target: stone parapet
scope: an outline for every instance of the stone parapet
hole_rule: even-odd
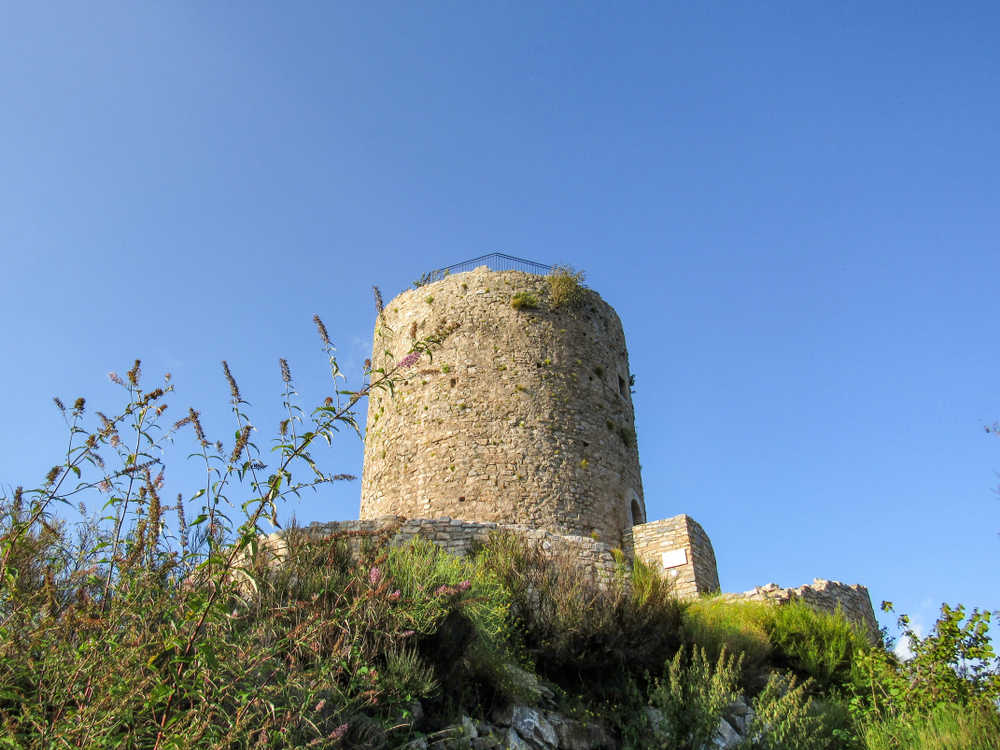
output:
[[[829,613],[841,612],[846,619],[863,629],[868,636],[876,642],[879,637],[879,629],[867,588],[859,584],[848,585],[841,582],[815,578],[813,584],[800,586],[796,588],[782,588],[773,582],[742,593],[726,594],[728,598],[751,601],[770,601],[779,604],[784,604],[793,600],[800,600],[816,610]]]

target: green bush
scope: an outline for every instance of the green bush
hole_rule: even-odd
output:
[[[654,572],[640,567],[639,587],[633,588],[624,570],[609,586],[601,587],[570,552],[546,552],[513,534],[495,533],[479,553],[478,562],[498,577],[507,590],[520,625],[525,648],[538,674],[571,692],[585,694],[596,700],[620,701],[627,694],[629,679],[642,680],[646,672],[657,672],[679,646],[680,604],[670,595],[667,583],[653,579]]]
[[[707,747],[711,741],[726,708],[739,698],[738,684],[742,658],[722,650],[714,663],[709,660],[704,649],[693,648],[689,659],[683,646],[668,663],[664,677],[654,680],[649,699],[650,705],[662,712],[664,720],[651,728],[655,739],[662,747],[693,748]]]
[[[150,390],[143,383],[138,359],[124,376],[110,375],[125,392],[124,406],[110,416],[97,411],[91,419],[81,397],[69,408],[55,399],[70,429],[69,446],[37,489],[0,495],[0,734],[8,746],[165,747],[249,746],[286,748],[321,741],[330,745],[362,735],[370,739],[399,724],[397,711],[411,695],[433,691],[440,680],[419,653],[417,631],[432,631],[464,608],[468,592],[430,592],[412,608],[401,606],[395,590],[379,570],[378,544],[362,545],[360,566],[350,562],[342,539],[319,543],[294,530],[285,538],[280,564],[270,565],[261,537],[265,521],[276,522],[282,499],[319,484],[353,478],[321,471],[311,453],[314,441],[331,439],[340,427],[358,428],[354,406],[375,389],[390,389],[400,374],[447,334],[413,342],[412,353],[394,366],[369,372],[370,383],[336,401],[329,397],[308,415],[297,405],[289,365],[281,359],[282,401],[287,414],[266,457],[251,439],[255,430],[236,382],[225,362],[222,369],[230,388],[235,437],[230,446],[208,438],[194,408],[171,426],[163,416],[173,387],[168,379]],[[206,484],[168,506],[161,496],[167,448],[188,438],[193,445],[192,457],[204,464]],[[84,512],[76,523],[53,513],[94,497],[106,518],[94,521]],[[326,328],[315,319],[334,376],[340,373]]]
[[[562,308],[571,308],[580,304],[583,299],[583,289],[582,284],[584,277],[584,271],[574,271],[571,267],[555,266],[547,277],[549,288],[549,302],[551,309],[556,310]]]
[[[764,689],[753,702],[754,713],[746,734],[746,745],[761,750],[783,750],[788,747],[797,750],[825,750],[830,744],[831,736],[821,714],[814,710],[812,698],[807,695],[808,683],[798,684],[794,676],[776,671],[772,672]]]
[[[526,292],[517,292],[511,298],[511,307],[516,310],[530,310],[538,308],[538,301],[536,297],[530,293]]]
[[[908,660],[901,661],[888,649],[874,649],[862,655],[855,673],[852,709],[858,724],[864,726],[885,722],[894,724],[909,718],[937,716],[939,712],[994,712],[1000,701],[1000,661],[995,654],[989,635],[990,611],[973,610],[967,617],[961,604],[954,609],[943,603],[939,618],[929,634],[922,638],[915,632],[906,616],[900,616],[899,623],[912,655]]]

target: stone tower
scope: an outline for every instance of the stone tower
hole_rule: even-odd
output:
[[[590,536],[619,547],[628,529],[646,520],[636,442],[628,360],[622,326],[614,310],[592,290],[582,289],[576,304],[554,305],[548,277],[519,271],[494,271],[482,267],[406,291],[387,303],[374,331],[373,366],[388,367],[406,356],[414,341],[443,328],[455,328],[430,360],[425,354],[394,392],[378,391],[369,400],[360,518],[370,519],[386,515],[522,524],[563,534]]]

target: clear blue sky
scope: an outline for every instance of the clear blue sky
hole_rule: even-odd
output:
[[[310,316],[321,313],[354,376],[371,345],[371,283],[393,296],[423,271],[495,250],[581,269],[623,319],[636,381],[637,431],[650,519],[686,512],[703,524],[715,544],[723,588],[740,591],[770,581],[796,586],[818,576],[868,584],[875,604],[886,598],[928,623],[942,601],[1000,609],[1000,501],[994,493],[1000,443],[982,429],[1000,416],[1000,59],[997,48],[1000,14],[995,3],[280,3],[120,3],[7,4],[0,12],[0,403],[0,483],[33,485],[60,454],[65,432],[49,398],[87,395],[93,407],[111,410],[119,402],[105,375],[141,356],[151,380],[170,370],[178,389],[172,408],[178,418],[189,403],[204,411],[211,438],[232,435],[219,359],[228,359],[256,413],[264,446],[278,418],[279,356],[288,357],[308,405],[330,391]],[[359,485],[326,490],[291,507],[300,521],[356,518]],[[360,474],[361,444],[346,434],[329,467]],[[168,493],[190,489],[192,469],[176,454],[168,464]]]

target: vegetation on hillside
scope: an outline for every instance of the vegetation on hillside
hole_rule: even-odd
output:
[[[283,499],[310,486],[347,478],[319,467],[310,449],[318,439],[331,440],[339,426],[356,427],[355,406],[374,389],[389,389],[440,342],[443,333],[421,341],[392,368],[368,372],[365,386],[326,399],[308,414],[297,407],[290,368],[281,360],[282,398],[286,412],[269,455],[251,440],[254,428],[234,376],[224,364],[234,422],[232,445],[209,440],[194,409],[172,424],[165,419],[170,380],[149,389],[143,384],[139,361],[120,378],[126,404],[111,416],[55,401],[69,425],[70,446],[37,489],[12,489],[0,498],[0,745],[11,747],[296,747],[391,748],[448,726],[462,716],[485,717],[504,705],[543,703],[567,715],[602,722],[625,748],[695,748],[705,741],[740,695],[754,708],[747,741],[759,748],[998,748],[1000,679],[988,631],[989,613],[945,607],[932,633],[921,639],[901,620],[913,658],[901,662],[885,644],[872,645],[839,616],[822,615],[796,603],[780,608],[713,598],[684,603],[673,597],[669,582],[642,564],[620,567],[611,585],[600,586],[569,557],[543,553],[514,536],[498,533],[469,559],[452,558],[427,542],[389,547],[393,529],[316,538],[306,529],[286,529],[280,557],[263,541],[264,520],[277,521]],[[160,496],[164,479],[163,444],[188,439],[206,470],[206,485],[170,503]],[[73,505],[98,494],[103,518],[70,517]],[[339,372],[328,333],[315,319],[335,377]]]

